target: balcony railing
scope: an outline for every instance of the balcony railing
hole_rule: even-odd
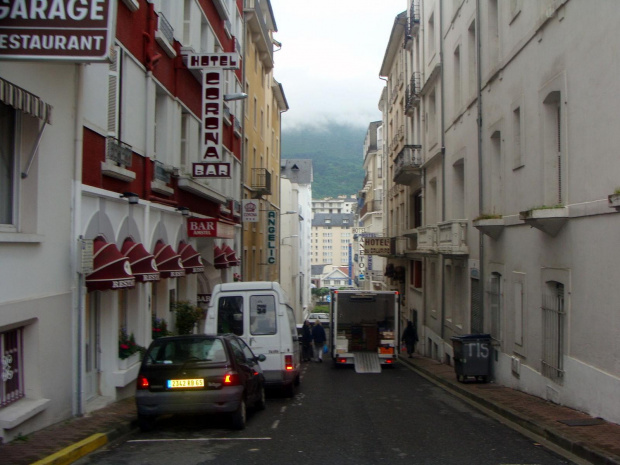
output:
[[[418,242],[418,249],[420,252],[433,253],[437,253],[438,249],[437,238],[437,226],[433,225],[431,226],[424,226],[417,228],[418,234],[417,238]]]
[[[394,161],[394,176],[393,181],[398,184],[407,185],[411,183],[415,179],[421,175],[421,167],[422,163],[421,156],[421,146],[417,145],[405,145],[401,151],[399,152]]]
[[[421,91],[420,82],[420,73],[415,71],[412,75],[406,91],[405,111],[410,117],[413,113],[413,109],[419,104],[420,100],[420,89]]]
[[[158,29],[171,45],[174,43],[174,30],[170,23],[164,15],[160,11],[158,22]]]
[[[382,210],[382,201],[378,200],[371,200],[373,201],[366,202],[360,211],[360,218],[364,217],[367,213],[377,212],[381,212]]]
[[[443,254],[458,255],[465,255],[470,254],[466,240],[467,222],[466,220],[451,220],[437,224],[439,237],[438,248],[439,252]]]
[[[271,185],[271,174],[264,168],[252,168],[251,175],[251,188],[254,190],[256,198],[261,197],[263,195],[268,195],[272,194]]]
[[[406,27],[405,36],[403,47],[409,50],[411,49],[413,43],[413,39],[417,34],[419,30],[420,22],[420,9],[419,0],[414,0],[411,4],[410,10],[408,15]]]
[[[131,167],[132,163],[132,147],[116,138],[112,137],[107,137],[106,159],[111,161],[115,163],[120,166]]]

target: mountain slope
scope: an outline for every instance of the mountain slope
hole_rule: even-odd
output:
[[[288,159],[297,158],[312,160],[314,180],[312,186],[313,198],[317,199],[342,195],[355,195],[362,187],[364,177],[363,164],[363,146],[366,128],[331,124],[326,128],[319,128],[313,127],[298,129],[283,130],[282,137],[282,158]]]

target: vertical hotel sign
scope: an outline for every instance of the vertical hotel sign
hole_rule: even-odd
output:
[[[276,263],[277,254],[276,256],[277,247],[277,212],[274,210],[269,210],[267,213],[267,263],[271,265],[277,264]]]
[[[0,59],[23,60],[50,60],[80,62],[92,62],[107,61],[114,37],[116,12],[116,0],[0,0]]]
[[[224,109],[224,96],[225,70],[239,69],[239,55],[235,53],[215,53],[211,54],[191,54],[186,56],[186,64],[188,69],[203,69],[202,96],[203,115],[201,125],[202,129],[201,150],[202,161],[198,163],[193,163],[192,176],[198,178],[231,178],[230,163],[223,163],[222,132]]]

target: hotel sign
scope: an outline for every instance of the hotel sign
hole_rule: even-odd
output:
[[[191,218],[187,220],[187,232],[189,237],[206,237],[228,239],[234,239],[235,235],[234,227],[233,225],[221,222],[214,218]]]
[[[223,163],[222,131],[224,111],[224,87],[226,80],[225,71],[238,69],[240,60],[238,53],[214,53],[212,54],[190,54],[185,57],[185,62],[188,69],[203,69],[202,94],[202,119],[201,124],[202,130],[201,151],[202,163],[195,163],[193,170],[194,177],[213,178],[230,177],[230,163]]]
[[[391,242],[389,237],[378,238],[374,238],[366,237],[364,240],[364,255],[386,255],[390,254],[390,242]]]
[[[116,2],[112,0],[0,0],[0,59],[22,60],[51,60],[81,62],[94,62],[107,61],[114,37],[116,12]]]
[[[277,213],[274,209],[267,212],[267,263],[271,265],[276,264],[277,236]]]

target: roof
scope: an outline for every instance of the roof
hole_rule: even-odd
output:
[[[281,159],[281,177],[289,179],[292,183],[301,184],[311,184],[313,180],[313,167],[311,159]]]
[[[336,227],[353,227],[354,225],[355,213],[315,213],[312,222],[313,227],[327,226]],[[345,224],[345,219],[347,221]]]

